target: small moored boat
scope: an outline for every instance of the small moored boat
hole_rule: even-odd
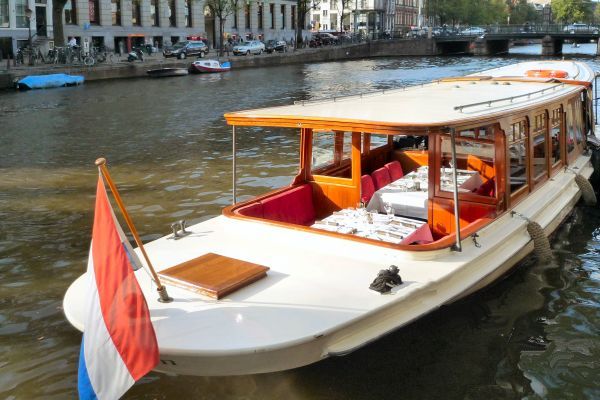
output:
[[[345,355],[441,307],[489,285],[509,271],[535,247],[565,219],[581,197],[594,196],[588,181],[592,173],[590,148],[594,135],[592,82],[595,74],[585,63],[552,61],[521,63],[410,88],[228,113],[224,118],[233,128],[233,202],[221,215],[146,244],[145,249],[175,301],[168,303],[158,301],[150,275],[140,269],[135,272],[148,304],[160,351],[159,372],[204,376],[253,374],[296,368],[332,356]],[[243,135],[245,127],[289,128],[299,133],[300,153],[298,170],[290,185],[242,202],[236,202],[236,135]],[[71,284],[64,298],[64,312],[72,325],[83,331],[86,313],[85,300],[90,278],[85,273]]]
[[[62,74],[50,74],[46,75],[35,75],[27,76],[17,81],[17,88],[21,90],[54,88],[58,87],[75,86],[82,84],[84,81],[84,77],[82,76]]]
[[[188,70],[184,68],[159,68],[157,69],[147,70],[147,74],[151,76],[152,77],[166,77],[183,76],[188,75]]]
[[[231,69],[231,62],[224,62],[222,63],[217,60],[209,59],[207,60],[198,60],[193,62],[190,66],[190,72],[197,73],[208,73],[225,72]]]

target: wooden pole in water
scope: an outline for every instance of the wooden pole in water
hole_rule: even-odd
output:
[[[160,296],[158,300],[165,303],[170,302],[173,300],[168,294],[165,286],[160,281],[160,279],[153,266],[147,254],[143,244],[122,200],[106,166],[106,158],[99,158],[95,161],[95,165],[99,168],[100,172],[106,180],[108,185],[129,228],[149,268],[154,281],[157,285],[157,290]]]

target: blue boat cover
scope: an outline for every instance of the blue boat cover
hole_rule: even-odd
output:
[[[38,89],[59,87],[66,86],[78,85],[84,82],[84,76],[79,76],[63,74],[50,74],[48,75],[39,75],[27,76],[17,82],[20,89]]]
[[[224,68],[231,68],[231,63],[229,62],[223,62],[222,64],[221,62],[221,67]]]

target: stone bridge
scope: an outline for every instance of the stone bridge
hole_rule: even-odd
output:
[[[489,26],[485,28],[486,32],[481,35],[442,34],[434,37],[438,54],[446,54],[465,53],[477,55],[494,55],[508,52],[510,42],[516,40],[525,40],[542,39],[542,56],[553,56],[562,54],[562,46],[564,42],[577,43],[588,43],[593,40],[597,42],[600,35],[600,27],[594,25],[578,24],[526,24],[524,25],[503,25]],[[597,48],[597,55],[600,55],[600,48]]]

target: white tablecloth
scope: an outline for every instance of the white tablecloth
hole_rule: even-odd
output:
[[[395,216],[391,217],[382,214],[362,212],[352,209],[345,209],[332,213],[334,214],[320,221],[315,222],[311,227],[315,228],[340,233],[351,234],[362,237],[399,244],[409,244],[423,240],[427,242],[433,240],[428,225],[424,222]]]
[[[367,206],[367,210],[372,211],[386,212],[384,205],[387,203],[391,204],[395,214],[420,219],[427,220],[427,213],[428,191],[401,191],[388,185],[375,193]]]
[[[395,214],[408,217],[428,220],[428,167],[421,167],[416,171],[412,172],[394,182],[376,191],[367,206],[367,210],[372,211],[386,212],[384,205],[387,203],[391,204]],[[457,170],[457,182],[459,185],[459,191],[464,192],[470,192],[480,186],[482,182],[480,175],[476,171]],[[453,185],[451,182],[451,170],[443,168],[442,171],[442,189],[446,191],[453,191]],[[420,189],[416,190],[416,181]]]

